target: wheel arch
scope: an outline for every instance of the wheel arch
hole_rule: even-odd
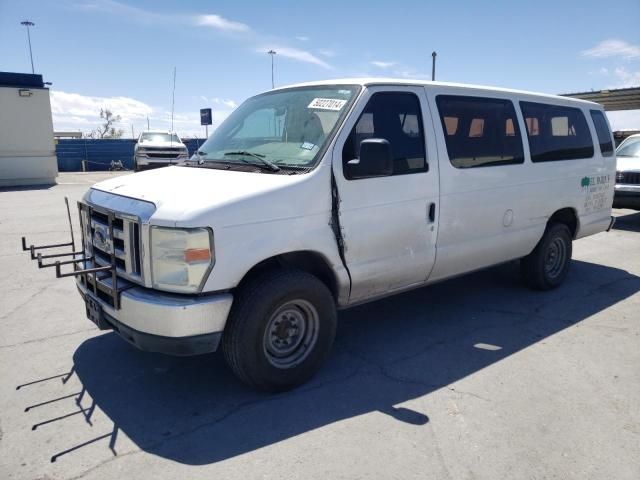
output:
[[[549,218],[547,222],[547,227],[553,223],[561,223],[567,225],[571,233],[573,239],[575,239],[578,233],[580,225],[579,217],[575,208],[571,207],[566,207],[555,211]]]
[[[244,275],[236,288],[240,287],[250,279],[270,269],[278,269],[287,268],[300,270],[312,274],[325,284],[332,294],[337,303],[344,295],[344,287],[340,281],[338,276],[328,259],[322,254],[316,251],[306,250],[300,250],[278,254],[263,260],[251,267]]]

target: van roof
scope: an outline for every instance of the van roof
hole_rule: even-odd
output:
[[[523,95],[570,103],[579,103],[602,108],[601,104],[585,100],[556,95],[546,94],[528,91],[495,87],[478,85],[435,81],[379,77],[365,77],[361,78],[346,78],[307,82],[284,86],[276,88],[275,90],[298,87],[311,86],[336,85],[358,85],[363,86],[386,85],[409,86],[440,87],[451,87],[470,90],[474,89],[504,93],[510,94]]]

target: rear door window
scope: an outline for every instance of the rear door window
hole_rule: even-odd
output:
[[[560,161],[565,160],[591,158],[594,154],[594,148],[592,138],[583,111],[577,108],[530,102],[520,102],[521,109],[527,128],[527,134],[531,155],[532,162]]]
[[[438,95],[436,99],[448,154],[451,164],[457,168],[472,168],[524,163],[523,145],[513,104],[510,100],[466,96]]]
[[[603,156],[612,156],[614,151],[612,137],[607,121],[603,113],[598,110],[590,110],[590,112],[596,131],[601,152]]]

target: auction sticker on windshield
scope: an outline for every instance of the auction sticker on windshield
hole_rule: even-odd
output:
[[[342,99],[320,98],[314,98],[307,108],[312,109],[326,110],[337,111],[341,110],[347,101]]]

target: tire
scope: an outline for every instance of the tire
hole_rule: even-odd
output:
[[[278,270],[256,276],[240,287],[236,295],[222,339],[222,349],[226,361],[236,376],[243,382],[256,389],[273,392],[288,390],[305,382],[317,372],[329,354],[335,336],[337,319],[335,301],[329,289],[316,277],[305,272],[294,270]]]
[[[526,284],[533,289],[542,290],[550,290],[558,287],[564,280],[570,267],[572,252],[572,235],[567,225],[560,223],[553,223],[548,225],[542,238],[531,253],[521,260],[521,271]]]

